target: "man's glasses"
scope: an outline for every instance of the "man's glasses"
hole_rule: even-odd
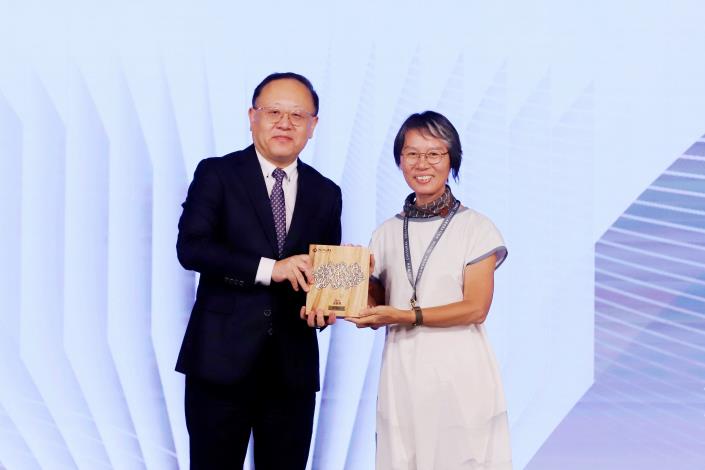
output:
[[[276,107],[256,107],[255,110],[267,123],[275,124],[281,121],[285,115],[287,115],[291,124],[296,127],[300,127],[308,123],[313,116],[313,114],[300,110],[292,110],[286,111]]]
[[[432,151],[423,153],[412,151],[402,153],[402,156],[407,163],[413,166],[413,165],[417,164],[421,157],[421,156],[425,156],[426,161],[430,164],[434,165],[438,164],[445,155],[448,155],[448,152]]]

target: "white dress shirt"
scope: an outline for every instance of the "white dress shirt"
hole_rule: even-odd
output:
[[[298,171],[297,172],[298,158],[295,161],[286,167],[282,168],[286,175],[282,182],[282,187],[284,194],[286,218],[286,229],[288,233],[293,214],[297,191]],[[269,285],[271,282],[272,271],[276,260],[264,257],[261,257],[256,275],[255,282],[264,285]],[[261,167],[268,193],[270,197],[275,183],[275,178],[271,175],[277,166],[268,161],[257,152],[257,157]]]

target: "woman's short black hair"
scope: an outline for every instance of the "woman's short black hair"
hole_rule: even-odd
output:
[[[256,108],[256,101],[262,90],[266,85],[273,81],[285,79],[290,79],[298,81],[307,88],[311,95],[314,107],[313,115],[316,116],[319,110],[319,98],[311,82],[305,76],[291,72],[284,72],[282,73],[279,72],[271,74],[266,77],[258,84],[253,93],[252,100],[252,107]]]
[[[406,134],[409,130],[415,129],[420,131],[423,134],[427,134],[444,141],[448,149],[452,174],[453,178],[457,181],[460,166],[462,158],[462,149],[458,132],[449,120],[444,116],[437,112],[428,110],[421,113],[416,113],[409,116],[401,126],[395,138],[394,142],[393,151],[396,165],[400,166],[401,153],[404,146]]]

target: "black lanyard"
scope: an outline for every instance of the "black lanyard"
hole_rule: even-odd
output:
[[[449,212],[438,229],[426,250],[419,266],[415,281],[414,278],[409,245],[408,224],[408,216],[404,216],[403,230],[404,254],[407,276],[413,290],[413,293],[410,302],[411,306],[415,307],[417,298],[416,294],[417,286],[420,280],[431,253],[440,239],[460,205],[460,201],[456,200]]]

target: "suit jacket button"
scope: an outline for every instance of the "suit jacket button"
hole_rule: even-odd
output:
[[[270,317],[271,315],[271,310],[264,310],[264,312],[263,312],[265,317]]]

